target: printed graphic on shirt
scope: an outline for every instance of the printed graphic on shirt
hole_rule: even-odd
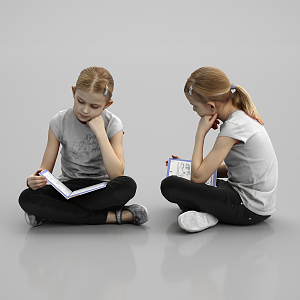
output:
[[[95,135],[87,134],[87,135],[84,139],[80,140],[76,140],[73,144],[72,149],[71,156],[70,158],[73,162],[81,164],[82,163],[87,163],[91,161],[94,157],[100,154],[100,148],[97,139]]]

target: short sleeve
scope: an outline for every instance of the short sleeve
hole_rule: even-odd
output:
[[[106,110],[105,109],[105,114],[103,114],[106,130],[109,141],[114,135],[123,130],[123,126],[122,122],[117,116]]]
[[[230,122],[226,122],[221,126],[221,130],[218,136],[221,137],[221,136],[226,137],[230,137],[243,142],[244,143],[246,143],[250,136],[247,132],[245,132],[241,126],[237,124]]]
[[[52,131],[58,140],[61,142],[62,136],[62,124],[63,119],[61,113],[59,112],[50,120],[50,124],[49,124]]]

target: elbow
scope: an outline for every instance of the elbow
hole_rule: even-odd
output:
[[[190,181],[194,183],[200,183],[198,182],[198,178],[199,177],[195,176],[195,171],[194,173],[192,169],[191,176],[191,177]]]
[[[112,180],[116,178],[124,175],[124,170],[121,170],[123,171],[112,173],[114,174],[108,174],[111,181]]]
[[[190,181],[194,183],[198,183],[196,181],[196,179],[192,174],[190,180]]]
[[[200,176],[197,176],[191,175],[191,177],[190,181],[194,183],[204,183],[208,180]]]
[[[194,176],[191,176],[191,180],[190,178],[191,182],[196,183],[202,183],[201,180],[198,180],[200,179]]]

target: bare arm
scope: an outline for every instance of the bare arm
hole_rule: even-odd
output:
[[[47,181],[47,179],[43,176],[38,176],[39,172],[45,169],[50,170],[48,171],[52,172],[56,161],[60,144],[50,127],[49,126],[48,139],[47,145],[46,147],[41,165],[40,167],[35,173],[28,177],[28,179],[27,183],[30,188],[34,190],[35,190],[42,187],[46,185]]]
[[[218,137],[215,143],[213,148],[207,156],[203,160],[203,150],[204,140],[207,133],[212,127],[215,121],[216,114],[213,116],[205,116],[201,118],[199,124],[196,135],[194,149],[193,153],[192,160],[191,181],[198,183],[205,183],[212,174],[218,169],[230,150],[238,141],[232,138],[228,137]]]
[[[51,172],[53,171],[56,160],[58,154],[60,143],[54,134],[51,128],[52,127],[49,127],[48,138],[47,146],[46,147],[42,162],[40,167],[42,170],[46,169]]]
[[[101,152],[103,159],[104,166],[108,175],[111,180],[115,178],[124,174],[125,162],[124,163],[123,140],[123,131],[121,131],[116,134],[109,141],[107,134],[105,130],[104,123],[102,115],[94,118],[88,122],[88,124],[96,136],[98,141]]]

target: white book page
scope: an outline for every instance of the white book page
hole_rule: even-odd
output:
[[[206,182],[205,184],[209,185],[213,185],[214,175],[214,173]]]
[[[101,183],[84,188],[80,189],[75,191],[70,194],[70,198],[73,197],[90,192],[96,190],[101,189],[99,188],[104,188],[107,184],[107,182],[103,182]]]
[[[47,170],[45,170],[40,173],[41,175],[46,177],[47,179],[55,189],[56,189],[67,198],[68,198],[72,191],[59,180],[51,173]]]
[[[174,175],[180,177],[190,180],[191,178],[191,161],[187,160],[175,159],[169,159],[169,165],[168,176]],[[204,183],[208,185],[214,186],[214,176],[216,176],[216,172]]]
[[[190,180],[191,176],[191,162],[177,159],[178,160],[170,160],[169,176],[173,175],[184,178]]]

